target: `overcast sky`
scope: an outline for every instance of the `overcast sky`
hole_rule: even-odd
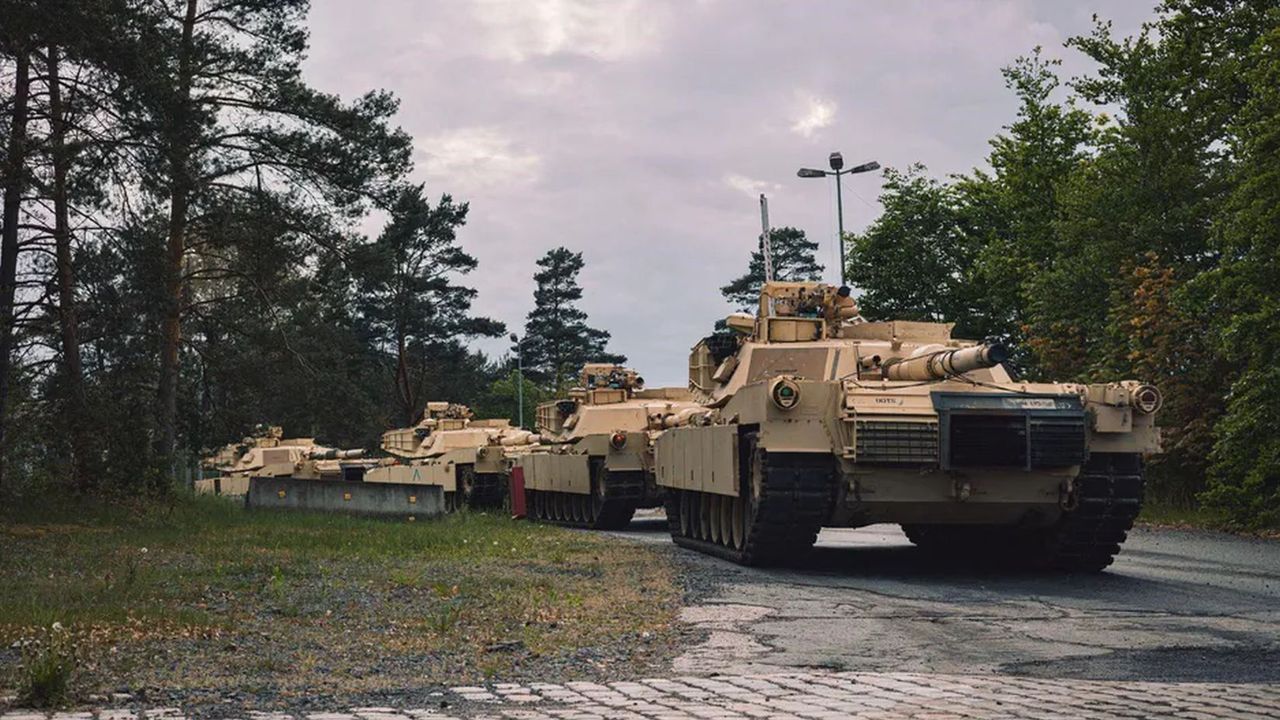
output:
[[[1061,47],[1065,38],[1090,31],[1092,14],[1113,20],[1117,33],[1130,34],[1150,17],[1153,0],[1039,0],[915,2],[692,0],[313,0],[308,78],[320,88],[349,98],[372,88],[389,88],[403,101],[398,122],[415,138],[417,177],[434,197],[446,191],[472,208],[461,242],[480,264],[464,281],[480,291],[475,310],[520,331],[532,303],[534,261],[557,244],[585,254],[583,303],[593,325],[612,332],[611,350],[625,354],[651,385],[685,385],[688,348],[731,309],[717,293],[720,286],[743,271],[759,231],[758,193],[769,195],[772,225],[796,225],[821,243],[820,259],[835,280],[835,197],[829,181],[796,179],[799,165],[823,167],[830,150],[841,150],[850,165],[873,159],[896,168],[923,161],[935,175],[966,171],[983,162],[989,138],[1012,119],[1016,105],[998,70],[1037,45],[1064,61],[1064,75],[1080,74],[1089,67],[1079,54]],[[878,174],[855,177],[845,184],[845,229],[860,230],[878,214]],[[508,343],[491,340],[477,345],[496,356]]]

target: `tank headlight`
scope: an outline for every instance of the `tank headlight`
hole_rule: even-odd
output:
[[[616,450],[620,450],[625,447],[627,440],[627,434],[621,431],[617,431],[610,437],[610,445]]]
[[[1156,412],[1162,406],[1163,400],[1162,394],[1154,385],[1141,385],[1132,391],[1130,397],[1130,401],[1133,408],[1140,413],[1145,414],[1151,414]]]
[[[791,380],[786,378],[782,378],[775,381],[770,392],[770,397],[773,403],[780,409],[785,410],[789,410],[793,408],[798,404],[800,397],[800,390],[797,384]]]

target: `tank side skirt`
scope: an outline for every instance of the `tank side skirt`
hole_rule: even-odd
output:
[[[830,455],[811,453],[769,453],[758,447],[758,436],[754,430],[744,433],[739,443],[741,476],[738,496],[732,497],[693,490],[669,490],[666,505],[670,532],[677,545],[746,565],[766,565],[793,561],[812,546],[820,529],[832,511],[834,465]],[[725,533],[725,521],[708,523],[717,513],[729,521],[730,532]],[[744,529],[740,538],[733,528],[739,525]],[[723,510],[726,501],[729,505],[728,513]]]

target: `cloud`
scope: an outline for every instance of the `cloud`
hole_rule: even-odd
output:
[[[523,62],[531,58],[561,54],[583,56],[606,61],[617,61],[656,48],[662,21],[658,9],[640,0],[617,0],[610,2],[596,2],[592,0],[480,0],[473,5],[475,17],[489,37],[481,44],[484,53],[495,59]]]
[[[791,131],[805,138],[811,138],[816,131],[832,125],[835,121],[837,106],[836,101],[810,95],[802,97],[802,109],[791,126]]]
[[[782,187],[777,183],[754,179],[740,174],[730,173],[723,178],[724,183],[729,187],[756,199],[762,193],[778,191]]]
[[[757,194],[768,193],[773,225],[799,227],[821,243],[819,258],[835,276],[835,183],[796,178],[799,166],[824,167],[828,151],[840,150],[850,165],[870,160],[900,168],[921,160],[935,176],[968,172],[991,152],[988,140],[1014,117],[1018,101],[1005,87],[999,69],[1038,44],[1064,59],[1063,78],[1092,72],[1093,61],[1062,45],[1065,38],[1092,30],[1091,13],[1115,20],[1117,34],[1129,34],[1151,16],[1150,3],[1116,0],[1065,3],[1058,0],[902,0],[891,2],[736,0],[379,0],[375,2],[312,2],[310,18],[312,49],[303,71],[320,88],[347,98],[383,86],[403,100],[396,120],[416,138],[418,179],[471,205],[460,242],[480,263],[466,281],[478,290],[475,311],[520,328],[532,305],[534,260],[557,244],[586,252],[581,306],[594,326],[613,331],[610,349],[625,354],[653,385],[686,383],[687,349],[729,310],[718,288],[744,270],[761,226]],[[859,231],[877,216],[878,173],[848,179],[843,209],[846,229]],[[487,352],[504,353],[509,343],[498,340],[475,343]]]
[[[457,129],[418,139],[415,143],[418,162],[421,172],[431,179],[452,187],[456,186],[473,192],[501,185],[507,187],[534,184],[541,176],[542,158],[531,151],[520,149],[514,141],[500,130],[492,127],[468,127]]]

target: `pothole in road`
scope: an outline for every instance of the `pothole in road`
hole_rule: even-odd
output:
[[[1100,655],[1011,663],[1001,666],[1002,671],[1010,674],[1042,678],[1069,678],[1089,680],[1249,683],[1280,683],[1280,646],[1214,647],[1172,647],[1138,650],[1120,650]]]

